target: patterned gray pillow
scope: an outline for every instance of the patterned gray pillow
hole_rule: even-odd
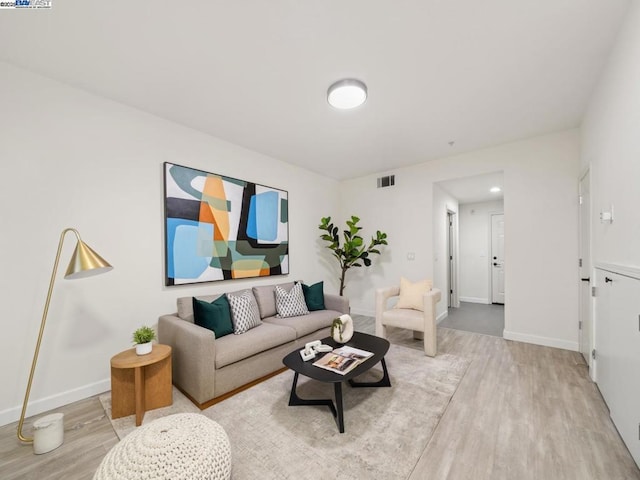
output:
[[[240,334],[244,333],[252,328],[259,326],[261,323],[258,307],[254,297],[250,290],[246,290],[239,294],[227,294],[227,298],[229,302],[234,332],[234,334]]]
[[[296,283],[288,293],[284,289],[279,286],[275,286],[276,309],[280,317],[291,317],[309,314],[305,300],[301,283]]]

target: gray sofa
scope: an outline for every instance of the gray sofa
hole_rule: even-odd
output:
[[[172,347],[173,383],[201,407],[224,395],[283,368],[282,360],[285,355],[308,342],[329,336],[332,319],[349,312],[348,298],[324,293],[325,310],[311,311],[308,315],[284,318],[277,317],[275,298],[275,284],[250,288],[256,300],[262,321],[260,325],[240,335],[230,334],[217,339],[212,331],[194,324],[193,297],[182,297],[177,300],[177,312],[160,316],[158,326],[158,341]],[[201,300],[211,302],[223,294],[195,297]],[[290,282],[279,285],[288,291],[295,283]]]

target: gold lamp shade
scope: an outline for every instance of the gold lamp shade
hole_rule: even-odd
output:
[[[79,240],[74,251],[65,274],[65,279],[74,279],[83,278],[108,272],[114,268],[97,253],[81,240]]]

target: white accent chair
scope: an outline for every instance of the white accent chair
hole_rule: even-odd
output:
[[[433,288],[423,295],[423,311],[400,308],[388,308],[387,304],[389,299],[400,295],[400,285],[376,289],[376,335],[383,338],[387,338],[387,327],[398,327],[413,330],[415,339],[423,339],[425,354],[432,357],[436,355],[437,347],[436,322],[436,304],[441,300],[441,293],[439,289]]]

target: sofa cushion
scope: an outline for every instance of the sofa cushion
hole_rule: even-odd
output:
[[[193,307],[195,324],[213,331],[217,339],[234,332],[231,316],[229,302],[224,294],[212,302],[207,302],[193,297]]]
[[[296,338],[296,334],[293,329],[283,326],[266,323],[262,323],[257,327],[252,329],[241,335],[229,335],[215,341],[216,345],[215,367],[220,368],[245,359],[257,354],[279,346],[289,342],[294,342]]]
[[[323,328],[330,327],[333,320],[343,314],[332,310],[321,310],[311,312],[306,315],[294,317],[269,317],[262,320],[265,323],[289,327],[295,330],[298,338],[305,336]]]
[[[253,328],[261,324],[259,311],[254,296],[249,289],[237,294],[227,294],[231,311],[231,316],[233,324],[233,333],[237,335],[242,334]]]
[[[177,311],[178,317],[189,322],[194,323],[193,297],[181,297],[177,299]],[[200,300],[211,303],[218,298],[224,294],[214,294],[212,295],[205,295],[194,297]]]
[[[309,286],[303,284],[302,287],[305,300],[307,307],[309,311],[324,310],[325,308],[324,299],[323,284],[323,280],[313,285]]]
[[[413,283],[401,276],[400,283],[400,290],[398,302],[394,308],[399,309],[411,309],[423,311],[424,308],[423,303],[423,296],[431,290],[432,286],[432,282],[429,280],[424,280],[419,282]]]
[[[289,292],[287,292],[279,286],[275,286],[276,309],[279,317],[289,317],[305,315],[309,313],[304,297],[301,283],[296,283]]]
[[[275,298],[275,285],[254,286],[252,290],[260,311],[260,318],[265,319],[263,318],[274,316],[277,314]],[[294,282],[289,282],[278,285],[288,293],[294,285]]]

